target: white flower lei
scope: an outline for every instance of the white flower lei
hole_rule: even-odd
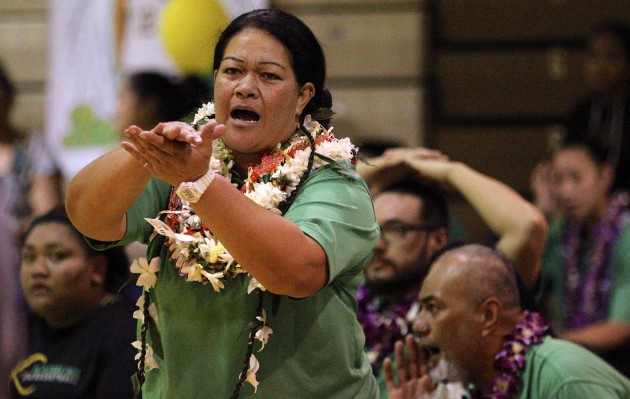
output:
[[[224,287],[224,280],[245,272],[216,237],[202,225],[202,221],[193,211],[188,203],[182,200],[182,209],[162,211],[155,219],[145,219],[155,227],[155,232],[168,238],[171,258],[182,276],[186,276],[187,281],[193,281],[205,284],[210,283],[215,291],[220,292]],[[296,188],[307,169],[311,149],[306,138],[295,133],[284,147],[279,144],[263,159],[281,158],[271,171],[256,173],[256,166],[249,168],[244,195],[259,205],[277,214],[281,214],[279,207]],[[355,148],[348,138],[336,139],[332,133],[332,128],[328,130],[307,115],[304,124],[316,141],[316,153],[336,161],[352,162]],[[210,169],[230,180],[233,161],[231,152],[219,138],[213,142],[213,152],[210,162]],[[199,110],[193,124],[214,115],[214,106],[209,102]],[[248,289],[248,293],[256,288],[265,289],[252,276]],[[327,162],[317,157],[312,169],[320,167]],[[159,218],[165,214],[169,215],[171,227]],[[171,229],[175,224],[179,227],[178,232]]]
[[[217,238],[206,228],[187,202],[183,201],[181,210],[167,210],[160,212],[155,219],[145,218],[155,228],[151,240],[158,234],[168,238],[170,257],[178,271],[187,281],[211,284],[214,290],[219,292],[225,287],[224,281],[243,273],[248,274],[235,260]],[[307,169],[311,151],[310,142],[303,134],[295,133],[285,145],[278,144],[263,160],[260,165],[248,168],[248,176],[244,183],[245,190],[244,195],[262,207],[276,214],[282,214],[279,207],[297,187]],[[308,115],[304,121],[304,126],[311,134],[315,142],[316,156],[311,169],[319,168],[332,160],[336,162],[352,162],[355,156],[355,147],[348,138],[336,139],[331,128],[327,130]],[[225,146],[222,139],[213,141],[213,151],[210,161],[210,168],[227,179],[231,179],[231,170],[234,164],[231,150]],[[157,283],[157,273],[159,269],[159,258],[152,259],[150,263],[142,258],[132,264],[131,271],[140,275],[136,284],[148,291]],[[266,325],[266,315],[263,309],[257,320],[262,324],[255,334],[255,338],[262,343],[261,352],[273,330]],[[195,126],[201,121],[208,122],[214,115],[214,105],[210,102],[200,107],[191,125]],[[259,366],[257,359],[252,353],[246,380],[256,389],[258,385],[255,374]],[[157,364],[153,358],[153,349],[147,344],[145,370],[156,368]],[[265,288],[252,276],[247,289],[248,294],[257,288],[265,292]],[[142,310],[144,306],[144,298],[136,303],[141,310],[134,313],[134,317],[145,322]],[[159,330],[155,305],[151,304],[147,310]],[[140,341],[135,341],[134,346],[141,350]],[[167,223],[161,220],[163,216]]]

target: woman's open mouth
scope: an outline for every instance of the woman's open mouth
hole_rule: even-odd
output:
[[[255,122],[259,121],[260,117],[256,112],[250,110],[238,109],[234,109],[230,114],[231,118],[241,121],[248,122]]]

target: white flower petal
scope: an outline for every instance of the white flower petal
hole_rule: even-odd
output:
[[[250,357],[250,363],[249,368],[247,372],[246,380],[245,381],[250,383],[250,384],[254,387],[255,393],[259,384],[259,383],[256,378],[256,372],[258,371],[259,367],[259,363],[255,356],[252,354]]]

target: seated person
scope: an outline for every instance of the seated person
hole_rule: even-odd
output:
[[[89,247],[81,234],[72,226],[63,208],[58,208],[34,219],[27,233],[23,247],[20,280],[31,314],[28,333],[28,355],[16,365],[11,374],[10,389],[13,398],[29,398],[70,399],[77,398],[112,399],[128,399],[133,397],[131,378],[135,371],[135,350],[131,344],[136,338],[136,320],[131,316],[135,308],[133,302],[116,294],[129,275],[127,258],[121,248],[98,252]]]
[[[389,149],[382,157],[369,159],[367,164],[359,164],[358,169],[371,187],[377,221],[381,228],[381,237],[374,249],[372,260],[364,272],[366,283],[358,288],[358,317],[366,336],[366,350],[381,386],[381,397],[385,397],[385,388],[380,367],[384,358],[392,354],[395,342],[406,334],[417,307],[417,295],[428,269],[428,263],[434,254],[454,239],[450,228],[446,200],[438,185],[445,185],[461,194],[498,237],[497,248],[506,253],[518,266],[521,278],[529,288],[533,287],[540,269],[540,258],[546,238],[546,223],[543,216],[535,207],[506,185],[459,162],[452,161],[439,152],[422,148]]]
[[[630,27],[625,22],[609,20],[600,23],[592,27],[586,42],[587,56],[584,63],[585,81],[588,94],[577,102],[571,111],[566,124],[566,142],[589,140],[595,140],[608,150],[608,161],[615,171],[614,188],[630,190]]]
[[[470,398],[569,399],[590,399],[594,398],[623,399],[630,397],[630,381],[596,355],[581,346],[548,336],[546,322],[539,314],[522,310],[513,266],[502,254],[488,247],[480,245],[465,245],[444,251],[436,256],[424,281],[419,296],[421,310],[413,327],[422,337],[418,342],[408,335],[404,354],[402,340],[396,343],[396,360],[400,382],[395,382],[392,376],[392,361],[386,358],[384,365],[388,390],[390,399],[420,399],[436,397],[436,383],[429,378],[425,355],[419,345],[430,345],[442,352],[445,359],[455,367],[470,386],[468,393]],[[446,394],[446,398],[460,397]]]
[[[611,192],[614,176],[614,169],[608,162],[607,152],[603,147],[593,142],[574,142],[565,145],[554,155],[552,169],[552,189],[564,216],[551,225],[547,244],[543,258],[540,288],[538,298],[559,337],[583,345],[599,354],[626,375],[630,377],[630,214],[628,194],[622,191]]]

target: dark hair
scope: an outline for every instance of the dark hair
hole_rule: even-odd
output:
[[[3,108],[3,116],[9,119],[4,121],[9,124],[8,128],[3,130],[0,135],[0,141],[9,144],[14,144],[24,137],[24,132],[20,129],[13,127],[10,121],[10,111],[14,103],[16,95],[16,90],[15,85],[10,76],[5,66],[4,66],[0,60],[0,100],[1,98],[4,104],[0,104]]]
[[[563,143],[557,152],[569,149],[582,149],[597,166],[606,166],[609,162],[609,151],[598,139],[575,139],[573,140],[569,140]]]
[[[6,93],[8,97],[10,102],[14,99],[15,95],[15,88],[14,84],[9,76],[7,70],[1,62],[0,64],[0,90]]]
[[[319,109],[332,107],[332,97],[328,90],[324,87],[326,75],[326,64],[323,49],[314,34],[306,24],[294,15],[275,9],[260,9],[248,12],[234,19],[221,34],[215,48],[213,66],[214,71],[218,70],[229,42],[235,35],[246,29],[259,29],[268,33],[282,43],[289,53],[291,65],[295,73],[297,81],[300,86],[311,81],[315,88],[315,95],[306,106],[302,114],[302,118],[308,114],[312,114]]]
[[[33,219],[25,235],[26,238],[37,225],[48,223],[59,223],[67,226],[75,237],[85,249],[89,257],[100,256],[105,256],[107,261],[107,269],[104,287],[108,293],[117,293],[122,286],[129,278],[129,261],[123,247],[116,247],[102,251],[98,251],[88,245],[84,237],[72,224],[64,208],[59,207]]]
[[[606,20],[608,21],[603,21],[593,26],[590,31],[589,36],[589,41],[598,36],[606,34],[610,34],[618,39],[622,45],[626,54],[626,61],[630,63],[630,28],[624,22],[615,20]]]
[[[420,216],[425,224],[440,227],[447,227],[449,219],[448,207],[445,198],[440,190],[436,186],[415,181],[402,181],[383,188],[377,195],[387,192],[392,192],[406,194],[414,196],[418,198],[422,201]]]
[[[157,102],[157,118],[161,121],[169,121],[182,120],[193,112],[204,102],[209,100],[211,96],[209,84],[202,78],[198,76],[190,75],[180,78],[172,78],[157,72],[146,71],[132,74],[128,77],[128,82],[129,86],[140,102],[154,100]]]

